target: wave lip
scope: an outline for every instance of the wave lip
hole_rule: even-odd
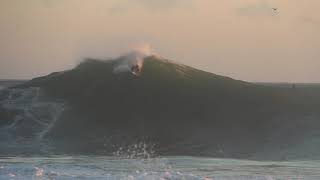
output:
[[[135,75],[139,75],[141,73],[143,66],[143,62],[146,57],[152,56],[156,56],[156,55],[151,48],[151,46],[149,45],[143,45],[133,49],[132,51],[126,54],[120,58],[122,60],[118,60],[118,61],[114,66],[113,72],[117,74],[119,73],[126,72],[130,72]]]

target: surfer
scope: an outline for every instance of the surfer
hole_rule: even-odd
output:
[[[273,8],[271,9],[275,12],[273,13],[276,13],[278,12],[278,8]]]
[[[140,69],[139,65],[133,65],[131,68],[132,73],[136,75],[140,73],[141,70]]]

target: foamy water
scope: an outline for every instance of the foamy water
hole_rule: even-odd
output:
[[[166,157],[146,159],[125,159],[113,157],[97,156],[54,156],[52,157],[8,157],[0,159],[0,179],[94,179],[127,180],[196,180],[200,179],[205,180],[232,180],[236,179],[245,180],[249,179],[262,180],[288,179],[292,180],[297,179],[320,179],[320,161],[314,161],[278,162],[263,162],[226,159],[197,158],[193,157]]]
[[[0,131],[3,132],[14,129],[14,130],[21,129],[28,127],[30,132],[40,140],[49,132],[62,113],[64,109],[64,103],[51,101],[41,100],[41,92],[40,88],[28,88],[26,89],[11,89],[3,90],[4,92],[0,91],[0,95],[6,98],[0,99],[0,103],[1,107],[8,111],[21,112],[14,115],[12,123],[11,123],[4,127],[0,127]]]

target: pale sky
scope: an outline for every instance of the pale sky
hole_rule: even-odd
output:
[[[136,44],[149,43],[157,53],[166,58],[207,71],[247,81],[288,82],[320,82],[320,0],[314,0],[0,0],[0,79],[27,79],[47,74],[53,72],[72,68],[84,58],[88,57],[99,58],[115,57],[127,51]],[[274,12],[272,8],[278,8],[278,12]]]

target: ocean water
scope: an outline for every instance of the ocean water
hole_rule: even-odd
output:
[[[14,152],[15,156],[11,156],[0,154],[0,180],[10,179],[15,180],[33,179],[38,180],[67,180],[71,179],[106,180],[315,180],[320,179],[320,161],[313,160],[297,161],[284,161],[280,162],[272,161],[256,161],[229,159],[221,159],[178,156],[172,157],[154,157],[152,152],[146,152],[145,144],[137,145],[133,145],[134,148],[122,149],[114,153],[114,156],[99,156],[61,155],[54,156],[50,155],[32,156],[25,156],[28,148],[32,150],[42,148],[34,145],[42,142],[42,138],[49,132],[63,110],[64,106],[63,102],[48,102],[40,98],[41,92],[36,87],[23,90],[10,90],[6,97],[1,101],[1,105],[7,109],[21,112],[10,126],[0,127],[0,148],[6,147],[8,151],[1,149],[1,152],[11,153],[11,149],[19,149],[21,154]],[[28,128],[34,136],[32,142],[24,141],[24,144],[19,141],[14,141],[16,130]],[[5,87],[0,85],[0,90]],[[44,117],[39,119],[36,117]]]
[[[133,180],[219,180],[299,180],[313,180],[320,179],[320,161],[303,161],[281,162],[266,162],[226,159],[201,158],[193,157],[162,157],[146,159],[128,159],[116,157],[96,156],[55,156],[45,157],[4,157],[0,158],[0,179],[46,179],[50,180],[55,179],[80,179]]]

